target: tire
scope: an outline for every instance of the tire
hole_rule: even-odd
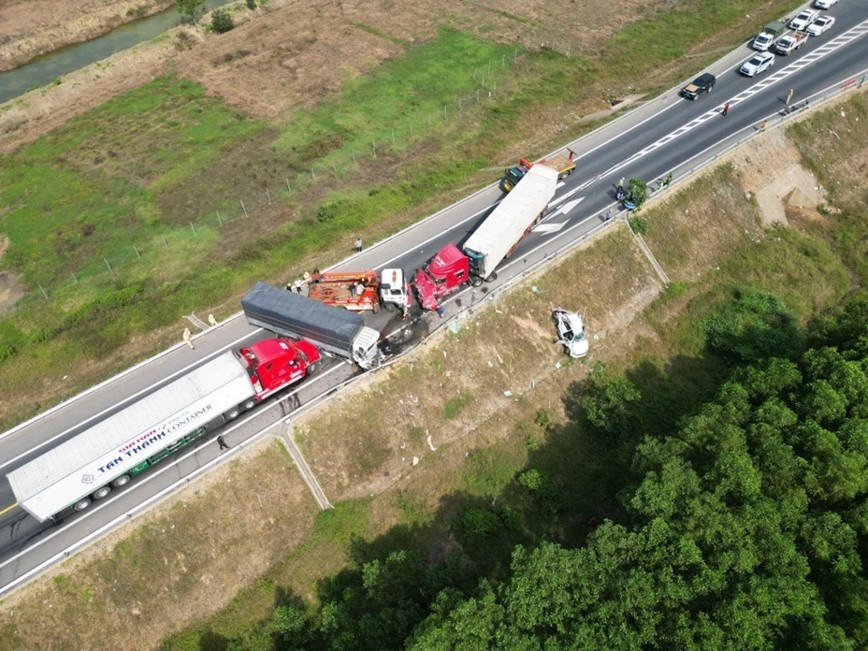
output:
[[[255,399],[251,398],[244,403],[244,408],[245,410],[249,410],[256,406],[257,402]]]
[[[316,361],[308,366],[306,372],[306,376],[310,376],[314,374],[318,371],[319,365]]]
[[[119,488],[126,485],[131,481],[131,477],[125,474],[118,477],[111,482],[112,486],[116,488]]]
[[[107,497],[111,493],[112,489],[111,485],[105,485],[96,490],[92,495],[94,500],[101,500]]]
[[[240,415],[241,411],[239,407],[234,407],[224,414],[225,420],[233,420]]]
[[[485,277],[485,282],[492,282],[496,280],[497,278],[497,274],[496,272],[492,272],[486,279]]]
[[[478,287],[482,285],[483,281],[483,279],[477,276],[473,276],[471,280],[471,286],[474,287]]]
[[[397,305],[394,305],[396,304],[390,302],[386,302],[385,304],[384,302],[384,308],[389,312],[393,312],[397,311]]]
[[[91,504],[90,498],[82,498],[76,502],[73,506],[73,510],[76,512],[80,512],[86,510]]]

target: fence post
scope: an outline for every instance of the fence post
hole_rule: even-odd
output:
[[[286,185],[289,192],[291,192],[291,188],[290,183],[288,179],[289,178],[285,178]]]
[[[246,218],[249,218],[249,216],[243,203],[243,200],[239,200],[240,206]]]
[[[138,249],[134,244],[133,247],[136,253],[137,257],[137,259],[140,259],[141,257],[140,253]]]
[[[194,235],[197,235],[196,230],[194,225],[193,222],[190,222],[191,229]]]
[[[219,210],[217,210],[215,211],[218,219],[219,226],[222,228],[223,223],[220,215]]]
[[[48,295],[46,291],[42,286],[43,285],[39,284],[38,285],[43,295],[45,300],[47,300],[49,299]]]
[[[113,270],[108,260],[104,257],[104,261],[108,269],[113,276]]]

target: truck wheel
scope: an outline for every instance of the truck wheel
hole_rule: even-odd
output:
[[[496,280],[498,275],[494,272],[492,272],[485,280],[485,282],[492,282]]]
[[[318,371],[319,364],[315,362],[308,365],[306,373],[307,377],[314,374]]]
[[[396,304],[390,302],[386,302],[385,304],[384,302],[384,307],[387,311],[391,312],[395,312],[397,309],[397,305],[394,305]]]
[[[233,420],[239,416],[240,412],[240,407],[234,407],[224,414],[225,420]]]
[[[255,399],[251,398],[244,403],[244,408],[245,410],[249,410],[256,406],[257,402]]]
[[[483,281],[483,279],[477,276],[473,276],[471,280],[471,285],[474,287],[478,287],[482,285]]]
[[[73,509],[75,512],[79,512],[83,511],[89,507],[92,501],[88,498],[84,498],[74,503]]]
[[[106,498],[110,494],[112,489],[110,485],[106,485],[101,487],[95,491],[92,495],[95,500],[100,500]]]
[[[126,485],[131,481],[131,477],[125,474],[118,477],[112,481],[112,487],[119,488]]]

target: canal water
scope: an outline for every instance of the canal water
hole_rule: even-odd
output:
[[[29,90],[49,84],[55,79],[138,44],[152,39],[172,28],[181,24],[181,17],[176,7],[167,10],[119,27],[104,35],[83,43],[71,45],[56,51],[45,54],[16,69],[0,73],[0,103],[6,102],[25,93]],[[205,7],[209,10],[229,3],[232,0],[206,0]]]

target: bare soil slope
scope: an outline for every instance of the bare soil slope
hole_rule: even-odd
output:
[[[507,14],[499,3],[490,1],[455,4],[445,13],[440,2],[395,3],[388,0],[308,0],[272,0],[252,13],[245,8],[234,13],[236,29],[220,36],[206,34],[202,28],[178,27],[166,38],[143,44],[63,77],[61,84],[39,89],[11,102],[0,115],[0,151],[10,151],[111,98],[170,70],[205,84],[209,91],[256,117],[279,118],[297,107],[313,105],[340,89],[342,82],[374,69],[380,62],[434,36],[443,25],[474,32],[489,39],[537,47],[543,45],[565,53],[590,52],[624,24],[638,19],[655,0],[614,0],[602,4],[588,0],[565,3],[552,0],[534,0],[511,7]],[[6,43],[0,43],[0,61],[22,61],[21,53],[47,46],[25,45],[40,38],[54,45],[89,39],[122,21],[117,19],[140,1],[80,0],[63,4],[63,11],[53,12],[57,4],[46,0],[34,2],[15,0],[0,9]],[[594,14],[594,21],[577,21],[576,16]],[[164,0],[152,0],[147,7],[165,7]],[[53,31],[37,25],[52,25],[60,25]],[[72,20],[71,15],[89,17]]]
[[[560,397],[568,383],[585,376],[586,364],[568,364],[549,329],[548,311],[556,304],[582,308],[593,340],[589,363],[601,361],[616,369],[655,355],[665,359],[674,352],[662,334],[677,317],[677,305],[656,321],[646,312],[663,288],[623,226],[592,242],[539,277],[516,288],[495,307],[462,321],[460,333],[442,332],[402,364],[343,391],[329,408],[296,422],[296,436],[331,501],[370,497],[372,516],[364,536],[377,536],[402,517],[395,501],[396,491],[433,509],[454,487],[454,477],[469,472],[468,453],[491,445],[512,444],[526,449],[525,435],[517,423],[531,421],[541,405],[554,414],[560,413]],[[340,540],[317,538],[313,544],[315,504],[285,454],[272,441],[256,447],[182,491],[148,515],[134,531],[123,530],[4,600],[0,616],[0,648],[27,648],[26,640],[42,640],[42,649],[82,648],[156,648],[167,635],[210,617],[267,571],[259,586],[278,580],[306,599],[315,599],[315,582],[339,569],[348,551]],[[648,240],[655,252],[671,251],[673,240],[686,247],[684,256],[660,255],[671,278],[699,281],[719,267],[733,249],[764,235],[755,220],[746,228],[758,160],[763,160],[763,181],[778,188],[788,187],[795,165],[798,178],[811,178],[800,166],[797,150],[781,131],[766,133],[719,165],[731,166],[736,183],[721,189],[718,201],[710,203],[690,188],[650,209],[669,225]],[[271,593],[265,588],[250,591],[254,604],[233,616],[251,619],[269,614]],[[452,419],[443,418],[447,402],[464,393],[473,400]],[[843,168],[860,168],[862,151],[840,161]],[[396,408],[385,426],[381,415],[385,397]],[[232,614],[221,625],[234,626]],[[344,416],[354,414],[350,430]],[[815,205],[801,208],[816,215]],[[484,343],[474,334],[485,331]],[[702,248],[700,261],[692,252]]]

